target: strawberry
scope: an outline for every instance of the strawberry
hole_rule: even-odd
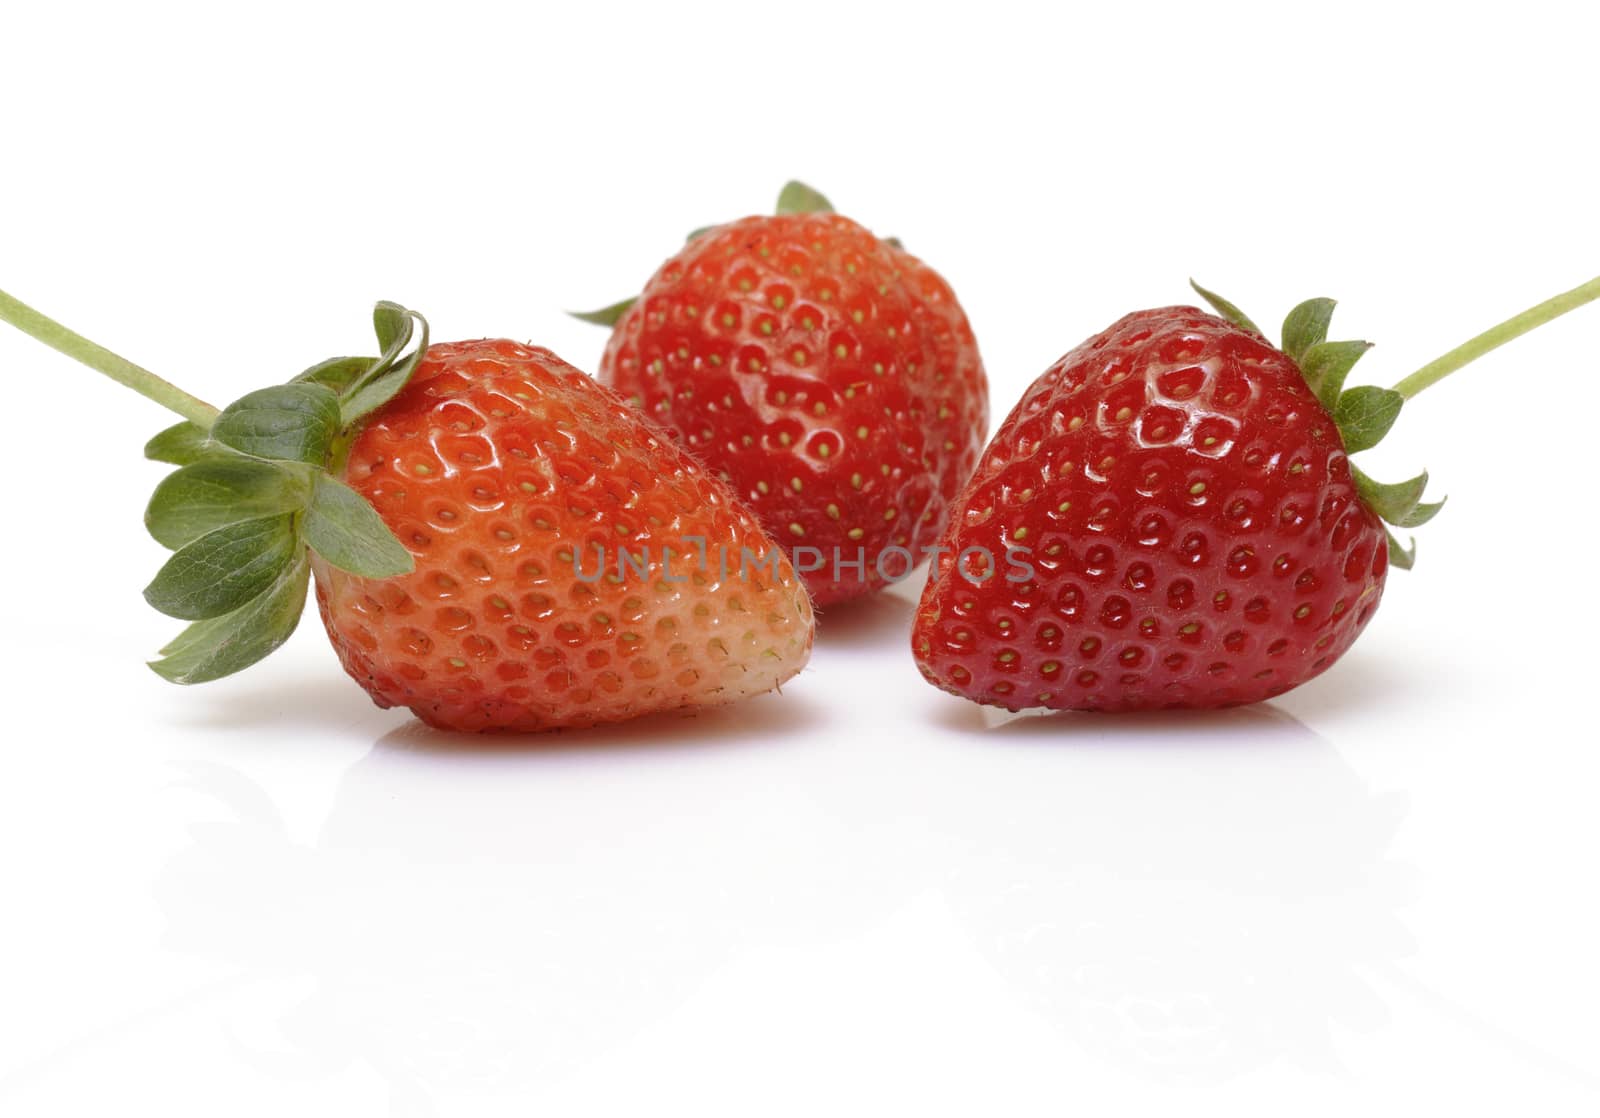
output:
[[[788,545],[818,606],[854,599],[904,575],[947,522],[950,501],[975,464],[987,426],[987,384],[972,329],[948,284],[919,259],[835,212],[820,194],[794,182],[782,191],[776,216],[755,216],[700,231],[655,273],[638,297],[580,318],[614,326],[598,374],[732,485],[774,537]]]
[[[383,706],[406,705],[428,723],[454,729],[533,729],[620,720],[650,711],[717,704],[773,689],[798,671],[810,652],[811,609],[799,581],[751,516],[722,484],[645,424],[613,394],[548,351],[504,340],[429,347],[407,387],[360,431],[350,449],[344,480],[394,527],[417,562],[411,573],[374,582],[312,557],[323,621],[347,671]],[[738,565],[743,553],[775,558],[771,572]],[[623,555],[651,557],[647,574],[625,565]]]
[[[605,388],[548,351],[502,340],[433,345],[421,316],[384,302],[375,311],[379,358],[332,358],[284,384],[252,392],[219,411],[0,293],[0,317],[185,416],[146,445],[146,456],[180,467],[158,485],[145,516],[151,535],[174,552],[145,592],[163,613],[193,622],[151,666],[171,682],[197,683],[238,672],[281,646],[299,622],[312,572],[323,622],[344,667],[380,706],[405,705],[432,726],[455,730],[537,730],[613,721],[664,710],[719,704],[776,687],[801,669],[810,651],[813,627],[810,603],[794,569],[725,486]]]
[[[1409,569],[1414,557],[1383,526],[1416,527],[1437,513],[1443,502],[1423,503],[1427,474],[1385,486],[1353,467],[1350,456],[1379,442],[1408,398],[1487,350],[1600,294],[1599,278],[1494,328],[1390,388],[1343,385],[1368,343],[1326,341],[1333,300],[1312,299],[1290,312],[1277,348],[1234,305],[1197,287],[1221,317],[1181,305],[1131,314],[1060,358],[1030,387],[997,432],[963,494],[916,614],[912,651],[927,680],[961,697],[1014,710],[1030,707],[1113,711],[1234,705],[1270,698],[1313,678],[1343,655],[1375,614],[1391,565]]]

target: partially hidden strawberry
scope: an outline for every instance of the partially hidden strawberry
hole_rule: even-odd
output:
[[[788,547],[819,607],[858,597],[904,575],[945,528],[951,500],[972,469],[987,430],[987,384],[972,328],[947,282],[893,239],[882,239],[838,213],[815,190],[791,182],[780,195],[777,215],[755,216],[698,231],[654,274],[638,297],[580,318],[614,327],[597,375],[666,429],[737,491],[776,540]]]
[[[237,672],[274,651],[296,629],[313,572],[321,615],[342,665],[380,706],[405,706],[430,725],[451,730],[540,730],[620,720],[659,711],[720,704],[776,687],[802,668],[814,632],[810,602],[794,569],[723,483],[644,421],[615,394],[544,349],[490,340],[431,346],[422,316],[386,302],[374,311],[381,356],[331,358],[286,383],[250,393],[220,411],[0,293],[1,318],[186,417],[149,441],[146,456],[178,466],[157,488],[145,515],[150,534],[174,552],[145,592],[162,613],[192,622],[150,666],[173,683],[200,683]]]
[[[997,432],[963,494],[915,616],[912,651],[925,678],[955,695],[1013,710],[1032,707],[1108,711],[1217,707],[1268,699],[1313,678],[1342,656],[1375,614],[1391,566],[1410,568],[1414,556],[1384,526],[1419,527],[1444,503],[1422,501],[1427,473],[1393,485],[1373,481],[1349,457],[1376,444],[1393,424],[1405,400],[1484,352],[1600,294],[1599,278],[1503,323],[1391,387],[1345,387],[1346,377],[1369,343],[1327,341],[1333,300],[1311,299],[1290,312],[1277,347],[1232,304],[1197,287],[1220,315],[1181,306],[1132,313],[1060,358],[1030,387]]]

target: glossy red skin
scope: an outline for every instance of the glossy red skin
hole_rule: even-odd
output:
[[[907,572],[903,557],[882,549],[902,546],[919,560],[947,523],[950,503],[976,462],[988,424],[986,379],[972,330],[949,285],[918,259],[835,213],[746,218],[699,235],[660,268],[613,330],[598,374],[726,479],[782,546],[816,548],[826,562],[805,578],[817,606],[858,597]],[[846,560],[865,552],[864,574],[832,564],[835,547]]]
[[[961,697],[1014,710],[1034,707],[1110,711],[1218,707],[1266,700],[1306,681],[1336,662],[1364,628],[1380,601],[1387,569],[1386,535],[1380,520],[1358,499],[1339,432],[1291,359],[1256,335],[1188,306],[1133,313],[1065,355],[1031,386],[988,446],[942,547],[984,547],[995,556],[996,575],[976,586],[943,554],[920,603],[913,633],[913,652],[927,680]],[[1007,544],[1030,546],[1031,577],[1007,560]],[[979,555],[967,567],[981,574]]]
[[[728,489],[611,392],[548,351],[503,340],[431,346],[404,391],[373,416],[350,447],[343,479],[370,502],[415,558],[414,572],[387,580],[362,580],[312,557],[321,616],[342,664],[380,706],[409,706],[425,723],[452,730],[539,730],[621,720],[658,711],[717,704],[774,688],[801,668],[812,646],[813,616],[801,582],[780,552],[773,570],[739,567],[742,547],[764,556],[775,547]],[[602,577],[596,548],[651,552],[645,576],[628,567],[620,580]],[[693,536],[703,537],[709,561],[699,572]],[[683,559],[665,567],[660,549],[669,546]],[[575,572],[573,547],[579,547],[587,580]],[[730,557],[727,578],[717,557],[724,547]]]

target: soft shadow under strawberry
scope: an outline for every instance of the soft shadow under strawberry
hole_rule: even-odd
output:
[[[584,754],[606,751],[657,751],[730,747],[771,747],[812,730],[827,717],[823,706],[801,694],[770,694],[722,706],[651,714],[625,722],[548,731],[540,734],[446,732],[432,728],[419,720],[412,720],[376,741],[375,749],[460,756],[521,754],[529,757]]]
[[[946,728],[969,734],[980,744],[1046,744],[1063,748],[1128,747],[1166,747],[1193,750],[1228,748],[1277,748],[1316,737],[1300,720],[1273,705],[1262,704],[1204,711],[1180,710],[1117,714],[1041,710],[1010,713],[958,701],[940,702],[932,720]]]

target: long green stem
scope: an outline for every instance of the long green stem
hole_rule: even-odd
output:
[[[1566,313],[1600,297],[1600,276],[1582,285],[1547,300],[1509,319],[1473,338],[1419,369],[1395,384],[1393,389],[1407,400],[1486,353]]]
[[[157,375],[109,351],[65,327],[0,290],[0,318],[49,346],[120,383],[208,430],[218,414],[218,409],[180,389]]]

